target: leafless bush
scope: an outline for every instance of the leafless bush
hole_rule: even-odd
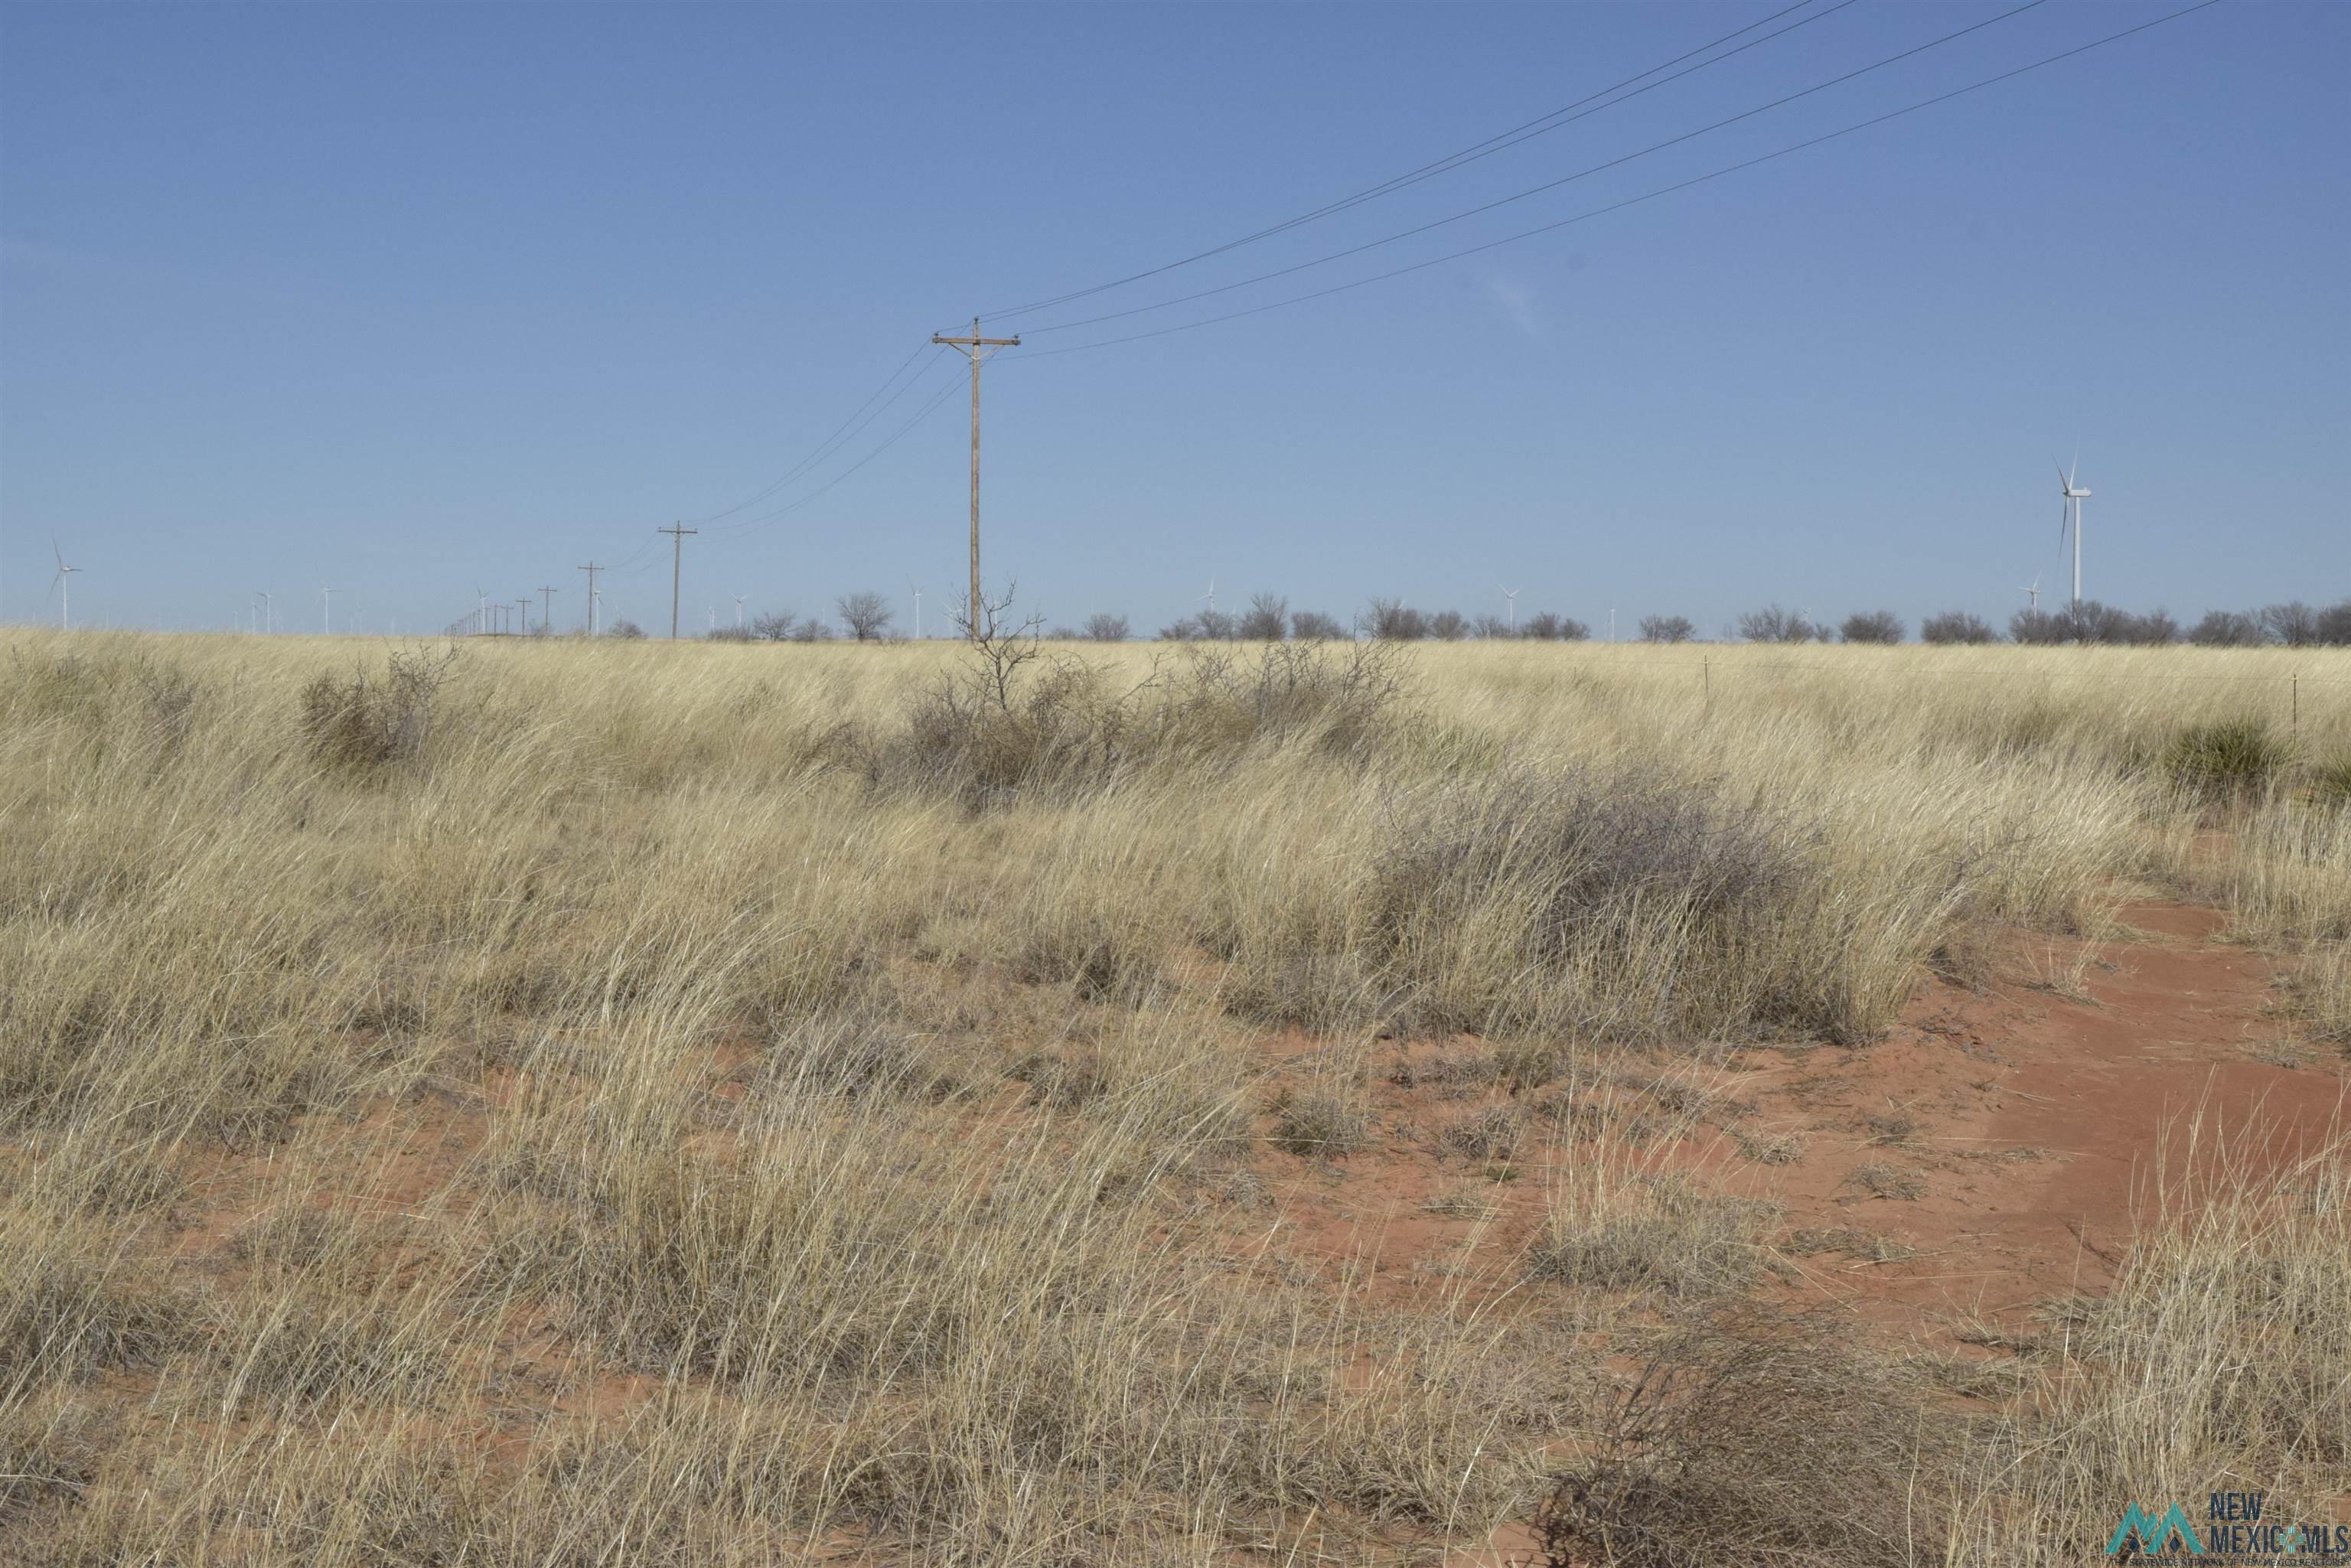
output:
[[[1328,642],[1347,640],[1347,630],[1336,618],[1322,612],[1311,611],[1292,612],[1290,619],[1292,637],[1301,642]]]
[[[1429,628],[1426,616],[1399,600],[1374,598],[1363,619],[1364,629],[1374,638],[1384,641],[1417,641],[1428,635]]]
[[[1840,626],[1840,637],[1847,643],[1892,645],[1903,643],[1906,633],[1904,623],[1892,611],[1880,610],[1850,614]]]
[[[458,655],[453,647],[437,656],[422,650],[391,654],[381,676],[359,668],[345,677],[321,672],[302,690],[300,728],[307,750],[319,765],[355,773],[371,773],[418,757],[431,732],[434,702]]]
[[[1128,620],[1125,615],[1098,612],[1089,616],[1082,628],[1083,638],[1099,643],[1123,643],[1132,635]]]
[[[868,591],[847,595],[836,600],[836,609],[853,639],[861,643],[879,641],[886,637],[895,613],[881,594]]]
[[[1598,1561],[1635,1568],[1708,1568],[1728,1562],[1802,1564],[1809,1568],[1910,1568],[1924,1545],[1941,1543],[1949,1514],[1957,1423],[1928,1407],[1925,1391],[1907,1368],[1858,1353],[1837,1328],[1744,1307],[1685,1326],[1666,1338],[1617,1403],[1593,1450],[1562,1479],[1539,1518],[1538,1529],[1552,1568]]]
[[[1827,629],[1812,622],[1802,612],[1787,611],[1775,603],[1740,615],[1738,620],[1739,635],[1749,642],[1790,643],[1808,642],[1827,635]]]
[[[1238,617],[1235,629],[1236,637],[1247,641],[1272,642],[1283,640],[1288,629],[1289,614],[1287,599],[1276,594],[1259,593],[1252,597],[1249,609]]]
[[[1998,641],[1998,635],[1992,627],[1980,616],[1962,611],[1949,611],[1928,616],[1921,624],[1921,642],[1930,644],[1987,644]]]
[[[1695,636],[1695,627],[1687,617],[1677,615],[1645,615],[1638,622],[1639,637],[1644,642],[1665,643],[1678,643],[1689,641]]]

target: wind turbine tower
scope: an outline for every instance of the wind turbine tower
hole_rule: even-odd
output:
[[[2058,465],[2061,480],[2061,549],[2064,543],[2066,527],[2071,526],[2073,545],[2072,564],[2072,602],[2077,609],[2081,601],[2081,566],[2082,546],[2081,502],[2092,494],[2089,490],[2077,487],[2074,479],[2078,471],[2078,453],[2073,473],[2069,473],[2062,464]]]
[[[322,634],[331,635],[331,593],[342,591],[334,587],[322,585],[321,591],[322,600]]]
[[[72,573],[82,569],[69,565],[63,560],[60,549],[53,537],[53,554],[57,560],[56,572],[51,588],[60,595],[61,631],[70,631],[69,595],[69,580]]]
[[[2028,593],[2028,609],[2037,612],[2038,594],[2038,574],[2032,583],[2028,585],[2020,585],[2020,591]]]
[[[1520,591],[1509,589],[1498,582],[1498,588],[1502,593],[1506,601],[1508,624],[1511,632],[1515,635],[1515,601]]]

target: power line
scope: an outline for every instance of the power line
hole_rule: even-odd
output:
[[[885,452],[942,406],[957,390],[958,383],[950,378],[899,428],[852,465],[815,490],[761,517],[725,526],[730,529],[777,520],[811,504]]]
[[[1406,275],[1542,235],[1741,172],[1957,99],[2141,33],[2220,4],[2220,0],[2202,0],[2149,21],[1866,120],[1646,193],[1476,246],[1355,280],[1191,322],[1077,345],[1023,352],[1019,361],[1092,350],[1187,331],[1328,297]]]
[[[1168,272],[1280,234],[1458,168],[1640,95],[1839,12],[1856,1],[1846,0],[1767,36],[1590,109],[1588,105],[1813,4],[1815,0],[1799,2],[1569,104],[1429,163],[1272,225],[1176,260],[1098,285],[1029,302],[981,313],[984,319],[1050,308]]]
[[[2049,0],[2026,0],[2012,9],[1712,123],[1495,200],[1373,240],[1247,278],[1150,304],[1031,329],[1028,335],[1041,335],[1118,319],[1224,294],[1340,260],[1489,213],[1648,156],[1845,83],[2043,5]]]
[[[731,507],[695,519],[697,524],[716,521],[758,505],[823,459],[844,439],[844,433],[853,434],[850,427],[891,388],[921,354],[927,343],[918,343],[913,351],[894,368],[881,386],[852,412],[835,431],[779,477],[751,497]]]

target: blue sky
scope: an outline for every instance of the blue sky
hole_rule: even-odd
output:
[[[552,583],[559,623],[579,618],[585,560],[612,561],[606,611],[666,628],[670,560],[655,527],[730,509],[790,470],[914,352],[914,389],[833,457],[685,542],[684,612],[826,608],[842,591],[923,588],[929,630],[963,575],[967,429],[960,392],[868,459],[957,369],[926,337],[997,308],[1093,285],[1264,227],[1527,121],[1789,4],[1321,5],[0,5],[0,618],[50,617],[51,535],[74,562],[77,622],[216,628],[268,590],[284,622],[314,628],[329,582],[339,626],[414,632]],[[2008,5],[1859,0],[1780,39],[1408,190],[1078,305],[990,321],[1031,335],[985,372],[987,573],[1060,621],[1116,610],[1147,631],[1190,610],[1212,577],[1223,605],[1264,589],[1344,615],[1376,594],[1474,612],[1518,601],[1592,622],[1682,612],[1710,632],[1766,600],[1823,613],[1965,607],[1997,618],[2062,582],[2053,455],[2082,454],[2090,596],[2175,612],[2351,593],[2349,8],[2233,0],[2013,81],[1687,191],[1398,278],[1203,329],[1069,355],[1032,351],[1181,323],[1400,267],[1654,190],[2161,16],[2185,1],[2056,0],[1855,81],[1481,216],[1286,278],[1092,329],[1035,329],[1254,277],[1571,174],[1998,14]]]

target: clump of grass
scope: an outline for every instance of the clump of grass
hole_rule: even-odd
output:
[[[1795,1228],[1781,1244],[1782,1250],[1794,1257],[1830,1253],[1858,1260],[1882,1263],[1904,1260],[1916,1255],[1916,1248],[1877,1233],[1849,1227],[1810,1227]]]
[[[1282,1092],[1272,1107],[1274,1124],[1272,1141],[1277,1147],[1301,1158],[1339,1159],[1364,1147],[1370,1141],[1370,1117],[1358,1106],[1341,1094],[1322,1090]]]
[[[1872,1145],[1907,1147],[1926,1124],[1921,1120],[1907,1113],[1897,1111],[1886,1113],[1866,1113],[1860,1118],[1861,1126],[1870,1134],[1869,1141]]]
[[[2210,798],[2237,798],[2260,791],[2275,777],[2289,758],[2289,748],[2274,736],[2268,723],[2256,717],[2238,717],[2188,725],[2178,730],[2164,751],[2159,763],[2166,776],[2181,787]]]
[[[1730,1135],[1742,1156],[1756,1163],[1772,1166],[1792,1165],[1801,1160],[1808,1148],[1808,1142],[1802,1134],[1791,1130],[1756,1134],[1735,1129]]]
[[[1515,1103],[1491,1106],[1447,1129],[1444,1139],[1450,1147],[1477,1160],[1493,1160],[1514,1151],[1524,1134],[1528,1118],[1525,1112]]]
[[[1858,1166],[1846,1176],[1844,1184],[1873,1198],[1914,1201],[1923,1197],[1928,1190],[1924,1171],[1915,1167],[1897,1167],[1881,1163],[1872,1162]]]
[[[2308,790],[2311,800],[2321,806],[2338,807],[2351,806],[2351,750],[2325,757],[2312,765],[2308,779]]]
[[[1761,1237],[1776,1212],[1770,1204],[1703,1191],[1678,1172],[1621,1178],[1603,1163],[1589,1173],[1569,1173],[1555,1194],[1545,1229],[1529,1251],[1530,1278],[1606,1291],[1637,1291],[1674,1299],[1701,1299],[1745,1289],[1759,1275],[1765,1259]]]

